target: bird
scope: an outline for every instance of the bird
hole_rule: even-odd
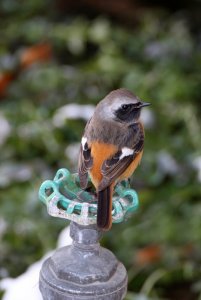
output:
[[[78,174],[81,188],[85,190],[88,185],[88,174],[96,190],[97,202],[97,227],[103,231],[108,231],[112,225],[112,198],[115,185],[123,180],[129,179],[141,161],[144,145],[144,128],[140,119],[141,109],[151,104],[141,100],[130,91],[124,88],[120,88],[112,91],[102,100],[98,103],[92,116],[87,123],[81,141],[78,165]]]

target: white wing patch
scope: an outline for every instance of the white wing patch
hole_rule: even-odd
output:
[[[119,158],[120,160],[127,156],[132,155],[134,152],[134,150],[130,148],[126,147],[123,147],[121,151],[122,151],[122,153],[120,157]]]
[[[86,137],[82,137],[81,142],[83,150],[85,150],[85,145],[87,142],[87,138]]]

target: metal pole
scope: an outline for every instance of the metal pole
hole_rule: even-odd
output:
[[[48,213],[52,216],[71,220],[70,232],[73,242],[71,246],[67,246],[59,249],[49,258],[43,264],[40,274],[39,286],[44,300],[120,300],[124,298],[127,290],[127,275],[125,267],[116,258],[112,252],[100,246],[99,241],[102,233],[96,228],[97,201],[94,194],[81,189],[79,183],[79,178],[77,174],[72,174],[66,169],[59,169],[53,180],[47,180],[41,184],[39,191],[39,197],[42,202],[46,204]],[[136,192],[129,188],[128,182],[125,181],[115,187],[115,192],[113,196],[113,214],[112,212],[113,223],[123,222],[129,215],[138,208],[138,197]]]
[[[102,233],[97,229],[96,225],[80,225],[74,222],[71,222],[70,227],[70,234],[73,240],[73,242],[71,246],[62,247],[55,252],[52,257],[48,258],[43,264],[40,274],[39,286],[44,300],[119,300],[123,299],[127,290],[127,273],[125,267],[116,258],[112,252],[100,246],[99,241]]]

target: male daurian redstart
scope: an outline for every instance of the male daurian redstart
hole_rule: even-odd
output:
[[[131,92],[125,89],[117,89],[108,94],[103,100],[99,102],[92,117],[88,122],[85,128],[84,134],[82,138],[79,160],[79,175],[81,188],[86,189],[88,181],[88,172],[96,189],[98,202],[97,221],[97,226],[101,229],[106,231],[110,229],[112,224],[112,197],[115,184],[130,177],[140,162],[142,156],[144,143],[144,131],[142,123],[139,120],[141,108],[150,104],[143,102]]]

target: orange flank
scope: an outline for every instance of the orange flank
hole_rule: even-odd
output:
[[[93,142],[91,146],[91,155],[93,158],[93,166],[91,170],[90,171],[91,178],[94,185],[97,188],[102,179],[103,175],[101,173],[101,169],[103,162],[113,156],[118,150],[117,146],[116,146],[112,144],[106,144],[99,142]],[[143,152],[142,150],[141,152],[136,155],[135,159],[131,163],[126,170],[117,180],[117,182],[129,178],[133,173],[139,164],[141,160]]]
[[[118,149],[115,145],[111,144],[106,144],[99,142],[93,142],[91,146],[91,155],[93,159],[93,166],[91,170],[90,171],[91,178],[94,185],[97,188],[103,176],[101,173],[101,168],[104,161],[109,158],[113,155],[118,151]]]
[[[137,167],[140,163],[143,153],[143,149],[142,151],[138,153],[135,157],[133,161],[128,167],[124,173],[119,177],[118,181],[121,181],[130,177],[133,173]]]

